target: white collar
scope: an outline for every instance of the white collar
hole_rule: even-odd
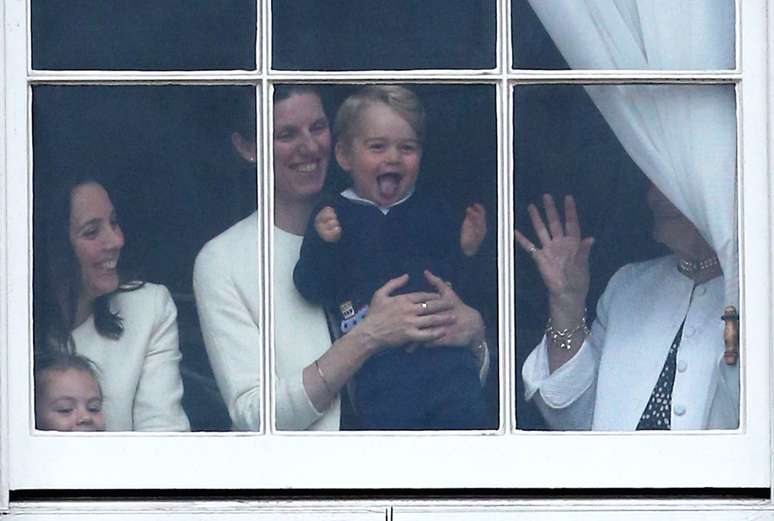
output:
[[[391,208],[401,204],[410,198],[414,192],[414,187],[412,187],[408,194],[398,201],[387,207],[382,207],[371,201],[357,195],[351,187],[341,192],[341,196],[353,202],[361,204],[375,206],[386,216]]]

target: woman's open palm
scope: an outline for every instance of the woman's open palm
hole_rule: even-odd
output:
[[[542,247],[538,248],[518,230],[514,230],[515,238],[520,246],[533,257],[551,297],[567,304],[584,301],[589,288],[589,254],[594,240],[590,236],[582,240],[580,224],[574,199],[569,195],[565,197],[564,204],[565,224],[562,223],[552,196],[544,193],[543,200],[546,217],[546,222],[542,218],[538,209],[533,203],[527,207],[533,227]]]

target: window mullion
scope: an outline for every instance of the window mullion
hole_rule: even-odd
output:
[[[7,298],[8,290],[8,253],[7,243],[0,250],[0,386],[0,453],[0,513],[8,512],[9,505],[9,457],[8,453],[9,443],[9,385],[6,377],[9,373],[7,353],[9,352],[10,340],[8,333],[8,308],[10,303]],[[5,172],[8,172],[9,160],[7,153],[7,117],[8,113],[6,103],[7,98],[8,80],[5,55],[0,55],[0,86],[0,135],[3,144],[0,150],[0,163]],[[2,210],[0,220],[0,245],[8,236],[8,215],[6,211],[8,207],[8,196],[7,175],[0,175],[0,197]],[[0,26],[5,27],[5,8],[0,13]]]
[[[507,77],[507,73],[503,73],[498,86],[498,204],[497,213],[499,226],[498,247],[498,265],[499,359],[498,371],[500,392],[499,396],[501,424],[506,436],[515,430],[516,376],[516,342],[514,316],[514,296],[513,225],[513,137],[512,94]]]
[[[236,85],[252,84],[261,79],[260,73],[249,71],[66,71],[33,71],[28,74],[28,81],[32,84],[89,84],[100,85],[167,84],[171,83],[180,84],[200,84],[209,85],[213,84]]]
[[[516,428],[516,386],[517,376],[514,284],[515,274],[513,251],[513,207],[514,203],[513,190],[513,136],[512,91],[508,81],[512,66],[513,42],[512,33],[513,29],[511,15],[512,1],[498,2],[498,44],[500,73],[499,77],[497,110],[498,128],[498,220],[500,224],[498,242],[498,296],[499,382],[500,417],[505,436],[512,434]]]
[[[258,251],[264,253],[258,260],[261,274],[259,291],[265,296],[262,312],[263,349],[261,351],[262,367],[262,403],[261,407],[262,423],[261,432],[272,433],[276,428],[275,391],[274,382],[275,378],[274,365],[274,324],[273,311],[274,307],[273,280],[274,261],[273,248],[273,189],[271,133],[269,126],[272,122],[271,113],[272,108],[271,97],[271,88],[267,81],[261,81],[256,90],[256,105],[257,109],[256,120],[258,127],[256,138],[260,145],[257,150],[258,165],[256,169],[258,194],[256,199],[259,206],[260,245]]]

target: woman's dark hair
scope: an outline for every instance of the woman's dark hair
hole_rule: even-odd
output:
[[[289,98],[293,95],[308,94],[313,94],[322,97],[319,90],[315,85],[309,84],[279,84],[274,86],[273,97],[273,101],[275,104]]]
[[[105,184],[94,175],[82,174],[60,179],[54,179],[53,183],[36,191],[35,222],[35,293],[34,297],[36,345],[51,350],[76,352],[71,333],[74,324],[81,284],[81,269],[70,242],[69,229],[72,193],[77,187],[94,182],[104,188]],[[122,318],[109,310],[112,293],[95,298],[93,312],[95,328],[100,335],[116,339],[123,334]],[[119,260],[119,289],[136,289],[137,284],[126,285]]]
[[[256,102],[254,90],[237,90],[230,103],[229,131],[235,131],[240,133],[245,140],[254,141],[256,137]],[[273,101],[275,104],[297,94],[314,94],[321,98],[320,93],[316,86],[309,84],[278,84],[274,86],[273,97]]]
[[[256,106],[255,89],[251,87],[247,88],[242,87],[233,91],[233,95],[229,98],[228,103],[224,104],[228,113],[226,130],[230,133],[235,131],[239,133],[247,140],[255,140],[256,136]]]

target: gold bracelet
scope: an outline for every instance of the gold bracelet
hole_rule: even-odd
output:
[[[545,331],[546,337],[549,338],[552,343],[561,349],[569,351],[572,347],[572,340],[575,334],[581,331],[587,336],[591,333],[586,324],[586,311],[585,307],[583,314],[580,319],[579,324],[572,328],[567,328],[559,330],[555,329],[552,324],[551,318],[549,316]]]
[[[314,365],[321,380],[328,393],[332,397],[336,395],[331,389],[329,384],[322,370],[319,365],[318,360],[314,360]]]

